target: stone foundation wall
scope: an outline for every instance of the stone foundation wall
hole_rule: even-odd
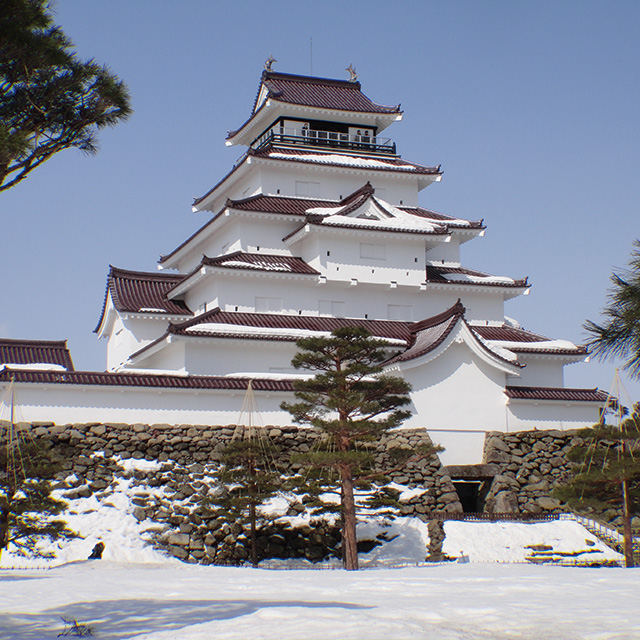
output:
[[[485,502],[485,512],[518,512],[527,514],[558,513],[568,510],[561,502],[550,495],[554,486],[569,475],[570,467],[566,455],[573,446],[582,440],[576,436],[577,431],[539,431],[535,430],[513,433],[491,432],[486,435],[484,450],[484,462],[496,465],[499,469],[498,475],[494,478]]]
[[[552,496],[553,488],[571,475],[571,464],[567,458],[567,453],[574,446],[583,444],[583,440],[578,434],[578,430],[560,431],[556,430],[542,431],[533,430],[513,433],[491,432],[487,434],[484,450],[484,461],[499,467],[499,473],[493,480],[485,502],[485,512],[518,512],[526,514],[559,513],[571,511],[569,507]],[[621,508],[590,509],[583,514],[615,529],[622,526],[622,515]],[[640,527],[640,516],[632,518],[632,527]]]
[[[131,479],[134,496],[129,510],[137,520],[144,523],[150,543],[187,562],[210,563],[236,563],[249,558],[248,533],[240,525],[214,517],[207,505],[207,494],[217,483],[215,476],[222,452],[231,439],[244,437],[244,427],[224,426],[161,425],[98,423],[55,425],[51,423],[17,424],[17,427],[50,448],[54,456],[60,459],[64,471],[58,475],[67,499],[95,496],[106,502],[121,478]],[[282,523],[267,523],[258,534],[259,557],[302,557],[312,560],[321,560],[335,554],[340,532],[317,517],[309,525],[294,529]],[[427,459],[411,462],[404,468],[389,474],[391,481],[410,487],[423,487],[426,492],[402,504],[401,513],[427,520],[431,511],[458,512],[462,509],[450,477],[445,474],[436,455]],[[299,467],[290,460],[291,454],[308,452],[320,436],[316,430],[291,427],[262,427],[275,446],[284,453],[284,468],[295,472]],[[377,444],[375,455],[380,466],[388,463],[388,449],[398,447],[413,450],[420,445],[432,442],[424,429],[398,431]],[[288,516],[306,512],[306,506],[300,502],[290,504]],[[127,460],[156,462],[145,470],[137,463],[127,472]]]

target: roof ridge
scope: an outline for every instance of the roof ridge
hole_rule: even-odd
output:
[[[261,78],[261,83],[270,79],[280,79],[311,84],[320,84],[330,86],[340,86],[351,89],[360,90],[362,85],[359,81],[345,80],[315,76],[308,76],[300,74],[293,74],[271,70],[263,70]]]
[[[127,277],[151,280],[161,280],[184,279],[184,274],[174,273],[151,272],[130,270],[112,266],[114,265],[110,265],[110,271],[108,277]]]
[[[23,345],[44,346],[60,348],[67,348],[67,339],[61,340],[48,340],[30,339],[8,338],[0,338],[0,345],[4,344],[17,345]]]
[[[459,297],[457,301],[453,306],[437,315],[412,323],[410,330],[413,335],[423,330],[443,323],[447,320],[454,316],[463,316],[466,310]]]

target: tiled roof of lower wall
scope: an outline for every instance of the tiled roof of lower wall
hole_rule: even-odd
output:
[[[35,340],[5,339],[0,339],[0,364],[18,364],[22,365],[43,364],[53,364],[62,366],[69,370],[73,370],[74,368],[70,353],[65,340],[57,341]]]
[[[559,388],[541,387],[530,387],[508,386],[505,389],[505,393],[509,398],[526,400],[543,400],[596,402],[605,403],[608,397],[606,393],[596,388],[592,389]]]
[[[249,378],[222,377],[210,376],[181,376],[81,371],[67,372],[38,371],[30,370],[0,371],[0,382],[8,381],[12,378],[18,383],[63,384],[72,385],[119,386],[128,387],[173,389],[202,390],[247,390]],[[293,381],[278,379],[252,379],[252,388],[256,391],[270,391],[293,392]]]

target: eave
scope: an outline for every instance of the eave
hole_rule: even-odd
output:
[[[548,404],[565,405],[569,406],[574,405],[586,405],[603,406],[606,402],[608,398],[606,393],[596,388],[590,389],[573,388],[529,387],[507,386],[504,392],[507,397],[507,404],[537,404],[541,403]]]
[[[97,335],[98,339],[105,337],[111,333],[111,328],[115,320],[116,314],[118,313],[114,305],[111,296],[108,286],[100,319],[94,331]]]
[[[426,288],[445,291],[456,291],[468,293],[470,291],[482,293],[494,293],[498,291],[502,292],[506,301],[522,295],[529,295],[530,285],[520,287],[516,287],[505,285],[496,284],[488,285],[483,285],[475,283],[461,283],[457,282],[445,283],[437,283],[427,281]]]
[[[232,269],[223,267],[218,267],[200,264],[196,269],[189,274],[185,280],[178,285],[167,294],[168,299],[179,298],[199,282],[209,276],[214,276],[245,277],[250,276],[252,279],[258,277],[278,277],[282,279],[309,280],[316,281],[320,274],[306,274],[277,271],[270,271],[251,268],[236,268]]]
[[[194,246],[203,242],[215,233],[234,216],[242,217],[270,219],[277,218],[297,222],[305,221],[305,216],[301,215],[268,212],[260,212],[235,209],[233,207],[225,206],[193,234],[169,254],[161,256],[159,263],[159,269],[172,269],[176,268],[181,259],[193,250]]]
[[[225,142],[226,146],[241,145],[249,146],[280,117],[292,117],[313,120],[320,120],[375,127],[379,133],[395,122],[402,120],[402,112],[388,113],[359,112],[291,104],[279,101],[271,97],[262,103],[262,104],[238,130],[230,133]]]
[[[356,237],[371,237],[393,239],[403,238],[415,240],[419,239],[425,242],[427,250],[440,244],[450,242],[451,238],[446,230],[434,232],[386,229],[381,229],[373,227],[356,226],[350,227],[337,225],[319,224],[308,221],[282,239],[285,246],[290,246],[306,238],[312,233],[323,233],[343,236],[348,235]]]
[[[493,352],[489,346],[482,343],[478,337],[461,316],[456,320],[454,325],[447,331],[445,336],[439,344],[425,353],[409,359],[402,359],[402,353],[385,368],[390,371],[396,370],[400,371],[422,366],[434,360],[444,354],[453,343],[465,343],[475,355],[490,366],[510,375],[519,376],[522,366],[516,362],[511,362]]]
[[[341,173],[348,172],[354,175],[361,175],[363,179],[370,180],[372,174],[383,173],[385,177],[405,182],[415,182],[419,191],[433,183],[442,181],[443,171],[435,171],[431,173],[420,173],[406,170],[401,167],[397,168],[390,167],[356,166],[345,164],[324,163],[299,159],[294,156],[286,157],[274,157],[251,155],[251,157],[256,164],[274,165],[284,163],[303,167],[307,170],[311,170],[328,173]],[[348,157],[365,157],[341,152],[339,153],[327,153],[323,155],[340,155]],[[322,152],[315,150],[309,150],[309,154],[321,156]],[[376,157],[371,159],[381,159]]]
[[[205,210],[213,212],[213,207],[217,198],[221,197],[223,188],[227,189],[243,177],[248,172],[248,168],[251,163],[251,159],[249,155],[245,153],[234,166],[218,183],[202,196],[194,199],[192,206],[192,211],[197,212]]]

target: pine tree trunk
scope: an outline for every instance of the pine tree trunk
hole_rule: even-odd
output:
[[[623,511],[623,524],[624,546],[625,564],[626,568],[634,568],[633,542],[631,523],[631,517],[629,501],[629,493],[628,480],[626,479],[622,481]]]
[[[1,509],[0,512],[0,554],[7,545],[8,533],[8,526],[9,512],[7,508],[7,510]]]
[[[356,529],[356,518],[354,492],[354,486],[351,468],[341,468],[342,492],[343,538],[342,536],[343,558],[344,566],[346,570],[358,570],[358,559]]]
[[[257,548],[256,521],[256,507],[255,502],[251,502],[249,512],[250,510],[250,534],[251,556],[252,567],[257,567],[258,563]]]

